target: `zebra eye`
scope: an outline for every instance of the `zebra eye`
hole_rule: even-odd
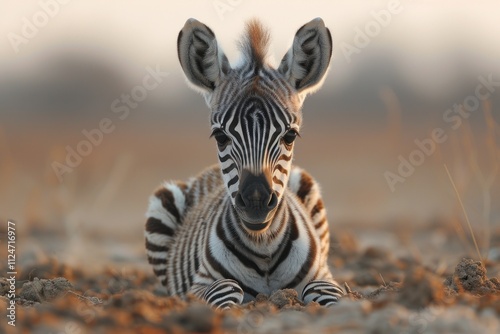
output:
[[[292,129],[293,130],[289,130],[283,137],[284,142],[288,145],[291,145],[295,140],[298,135],[298,132]]]
[[[223,131],[219,130],[215,130],[212,134],[211,136],[215,137],[216,140],[219,146],[223,146],[227,144],[228,143],[230,139],[229,138]]]

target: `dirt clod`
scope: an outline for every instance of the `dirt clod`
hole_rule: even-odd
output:
[[[284,308],[288,308],[298,306],[303,306],[302,302],[298,299],[298,295],[296,291],[292,289],[282,289],[284,290],[279,290],[272,294],[269,298],[269,302],[273,304],[280,309]]]
[[[343,285],[347,295],[336,305],[326,308],[315,302],[304,305],[299,299],[298,293],[292,289],[279,290],[270,295],[260,294],[252,301],[223,311],[213,309],[191,294],[185,298],[166,296],[164,292],[158,294],[158,285],[153,273],[144,273],[139,270],[110,267],[99,273],[89,273],[70,282],[64,278],[55,278],[61,266],[54,262],[48,279],[36,278],[24,284],[16,301],[18,325],[28,332],[38,333],[59,332],[61,323],[71,323],[74,332],[106,333],[286,333],[360,332],[401,333],[427,332],[480,333],[497,332],[500,327],[500,305],[499,280],[486,278],[486,271],[480,263],[465,259],[458,264],[454,274],[448,280],[450,284],[444,284],[443,270],[435,270],[434,266],[428,267],[410,258],[403,261],[393,256],[384,263],[382,256],[385,252],[375,247],[352,257],[336,270],[339,282],[348,282]],[[369,271],[378,282],[375,287],[356,284],[356,278]],[[491,276],[498,275],[500,264],[494,263],[487,269]],[[456,295],[451,297],[447,295],[453,283],[458,283]],[[10,301],[5,297],[0,297],[0,308],[6,309]],[[368,267],[369,259],[375,259],[372,263],[375,268]],[[366,259],[361,264],[356,261],[361,258]],[[67,266],[67,272],[76,272]],[[5,283],[0,278],[0,287]]]
[[[20,293],[20,298],[28,301],[37,302],[51,301],[61,295],[68,290],[73,288],[72,284],[65,278],[59,277],[60,278],[48,279],[44,279],[34,278],[34,280],[24,284]]]
[[[496,278],[488,279],[486,275],[486,269],[480,261],[475,261],[471,259],[463,258],[456,267],[454,273],[445,280],[445,285],[456,292],[465,291],[473,294],[480,295],[491,293],[496,293],[500,292],[500,281]]]
[[[6,277],[0,277],[0,296],[3,296],[7,294],[9,290],[9,286],[10,284]]]

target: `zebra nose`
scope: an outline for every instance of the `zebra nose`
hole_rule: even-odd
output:
[[[237,194],[236,199],[236,204],[239,208],[244,209],[262,209],[271,210],[275,208],[278,203],[278,199],[276,193],[271,193],[263,194],[256,189],[248,196],[244,196],[240,193]]]
[[[268,181],[268,177],[264,173],[257,175],[248,172],[244,172],[241,178],[240,185],[240,190],[236,197],[236,204],[240,209],[247,210],[256,210],[262,212],[268,212],[276,207],[278,203],[278,200],[276,194],[274,194]]]

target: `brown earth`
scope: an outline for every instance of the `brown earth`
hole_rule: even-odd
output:
[[[298,298],[295,290],[280,290],[270,296],[260,295],[255,300],[227,311],[214,310],[193,297],[183,300],[165,295],[153,275],[146,271],[129,267],[113,266],[95,273],[89,273],[49,258],[20,269],[16,294],[17,316],[15,332],[10,326],[4,326],[8,332],[31,333],[268,333],[364,332],[377,333],[496,333],[500,328],[500,284],[497,278],[488,278],[486,268],[481,262],[466,258],[459,260],[452,272],[438,272],[423,265],[418,260],[393,256],[386,249],[371,246],[361,251],[352,236],[333,241],[331,261],[333,272],[339,272],[339,282],[343,283],[348,294],[338,305],[325,309],[314,303],[305,306]],[[0,278],[0,309],[6,309],[8,288],[7,278]],[[496,273],[500,268],[500,262],[486,261],[488,268]]]

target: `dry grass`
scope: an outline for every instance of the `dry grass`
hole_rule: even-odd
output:
[[[493,118],[492,109],[492,105],[490,101],[485,101],[482,106],[484,122],[483,127],[474,134],[470,122],[464,122],[460,130],[458,138],[452,138],[453,158],[455,161],[455,168],[460,176],[459,186],[452,178],[450,172],[446,166],[448,176],[453,184],[454,190],[459,200],[462,211],[466,219],[473,242],[478,253],[478,249],[482,249],[485,256],[480,258],[487,260],[491,241],[491,228],[494,223],[492,220],[492,193],[498,182],[498,174],[500,167],[500,146],[498,143],[500,140],[500,127]],[[471,224],[465,211],[465,207],[461,199],[460,194],[467,193],[468,189],[472,188],[475,186],[479,187],[479,197],[481,200],[481,205],[480,224],[482,232],[481,237],[481,247],[479,247],[473,232]],[[463,234],[461,227],[458,229],[460,234]]]
[[[479,259],[482,263],[482,258],[475,236],[466,211],[459,193],[451,175],[446,164],[444,166],[446,170],[447,174],[456,194],[465,218],[475,247]]]

